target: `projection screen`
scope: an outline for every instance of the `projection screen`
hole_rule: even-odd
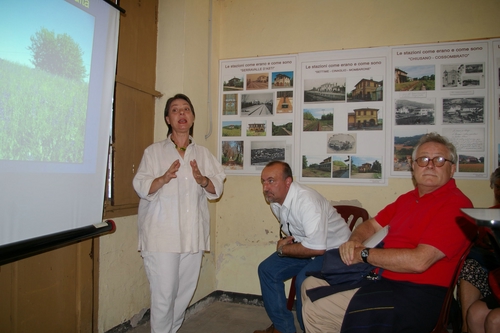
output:
[[[119,11],[102,0],[4,0],[0,14],[0,156],[0,245],[7,244],[102,222],[103,206],[117,50],[119,21]]]

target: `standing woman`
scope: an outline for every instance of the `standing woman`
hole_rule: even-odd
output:
[[[156,333],[177,332],[183,322],[184,314],[196,288],[200,270],[203,251],[210,250],[210,219],[207,200],[218,199],[222,194],[225,175],[221,165],[208,149],[193,142],[192,134],[195,117],[194,108],[189,98],[182,94],[177,94],[167,100],[164,114],[168,129],[167,139],[153,144],[146,149],[133,182],[134,188],[140,198],[138,217],[139,250],[143,258],[146,272],[150,283],[151,299],[151,332]]]

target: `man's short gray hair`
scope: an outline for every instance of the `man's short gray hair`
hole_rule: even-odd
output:
[[[427,143],[432,142],[441,144],[445,146],[449,151],[451,156],[450,157],[451,161],[455,164],[457,163],[457,154],[455,146],[445,137],[435,132],[431,132],[422,136],[418,143],[415,147],[412,153],[412,160],[415,161],[416,157],[416,153],[419,147],[424,144]]]

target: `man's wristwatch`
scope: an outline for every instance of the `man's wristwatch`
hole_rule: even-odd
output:
[[[281,245],[277,250],[277,254],[279,257],[283,257],[284,256],[282,250],[284,245]]]
[[[361,257],[364,263],[368,263],[367,260],[367,259],[369,255],[369,248],[364,248],[361,252]]]

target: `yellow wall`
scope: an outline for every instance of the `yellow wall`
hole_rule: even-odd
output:
[[[157,83],[156,89],[166,95],[157,101],[156,112],[155,141],[165,138],[166,128],[163,119],[163,108],[167,98],[177,92],[183,92],[192,98],[196,111],[195,140],[209,148],[216,156],[218,121],[218,60],[356,48],[440,42],[482,38],[500,37],[500,3],[496,0],[479,0],[473,3],[465,0],[423,0],[416,2],[390,0],[214,0],[212,18],[209,22],[210,0],[160,0],[159,11]],[[215,290],[261,294],[256,271],[258,263],[273,251],[279,234],[278,225],[262,195],[259,176],[228,176],[223,197],[219,202],[210,205],[212,216],[212,251],[205,256],[199,284],[193,303]],[[118,228],[117,234],[101,238],[101,268],[106,262],[118,266],[117,272],[127,271],[127,275],[107,271],[100,279],[99,332],[105,331],[127,320],[149,306],[147,282],[136,247],[135,216],[116,220]],[[373,216],[381,208],[412,187],[410,179],[389,179],[388,186],[312,186],[330,200],[359,202]],[[458,185],[472,200],[476,207],[486,207],[493,204],[493,196],[486,180],[459,180]],[[116,302],[117,297],[132,302],[133,306]],[[212,118],[212,134],[205,140],[205,135],[210,133],[209,123]],[[211,23],[213,40],[209,44],[209,29]],[[124,225],[128,234],[118,233]],[[118,254],[117,248],[129,255]],[[211,55],[209,72],[209,49]]]

